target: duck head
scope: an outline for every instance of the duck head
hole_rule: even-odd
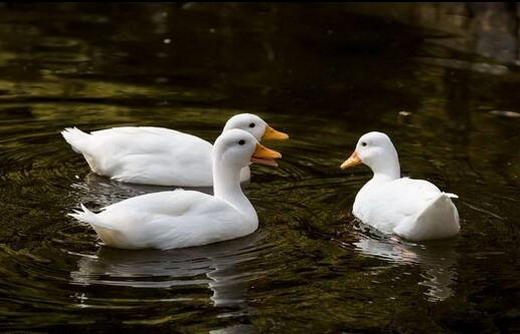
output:
[[[265,140],[282,140],[290,138],[287,134],[276,130],[268,125],[265,121],[258,116],[253,114],[247,113],[241,113],[243,114],[238,114],[232,117],[227,121],[223,131],[227,131],[231,129],[240,129],[245,131],[253,135],[258,141]]]
[[[281,158],[281,154],[278,152],[267,148],[259,143],[257,139],[250,133],[239,129],[232,129],[222,133],[215,142],[213,152],[213,159],[220,164],[242,168],[249,165],[250,162],[258,163],[273,166],[277,166],[275,159]]]
[[[348,159],[343,162],[340,167],[346,169],[360,164],[364,164],[371,168],[375,175],[384,175],[389,177],[395,179],[400,177],[400,170],[397,152],[392,142],[388,136],[381,132],[370,132],[365,134],[359,139],[355,150]]]

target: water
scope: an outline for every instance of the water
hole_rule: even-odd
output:
[[[457,36],[396,21],[378,12],[376,17],[351,6],[255,5],[184,5],[1,5],[0,10],[0,220],[0,326],[2,330],[48,332],[160,331],[189,333],[386,332],[520,332],[519,202],[520,144],[519,68],[472,49],[460,49]],[[67,125],[89,130],[125,125],[152,125],[173,128],[214,140],[228,117],[239,112],[255,112],[292,137],[288,141],[267,143],[284,154],[279,168],[253,166],[253,180],[245,190],[260,215],[260,230],[244,238],[198,248],[167,251],[122,251],[101,246],[93,231],[65,215],[82,203],[94,209],[135,195],[168,188],[124,185],[91,174],[82,157],[74,153],[58,133]],[[461,197],[455,202],[462,218],[462,234],[454,240],[417,244],[391,239],[355,221],[349,212],[356,193],[371,175],[366,166],[343,172],[338,166],[350,153],[360,135],[373,129],[389,132],[399,151],[403,174],[424,178]]]

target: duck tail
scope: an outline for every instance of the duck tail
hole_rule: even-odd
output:
[[[89,141],[91,137],[91,135],[82,131],[75,127],[71,128],[67,128],[60,133],[64,138],[71,146],[73,150],[77,153],[84,153],[88,146]]]
[[[427,207],[415,218],[410,217],[410,221],[400,224],[394,229],[394,233],[407,239],[415,241],[439,239],[447,238],[455,236],[460,231],[459,217],[457,209],[451,200],[454,194],[440,193],[437,198],[431,201]]]
[[[82,204],[81,205],[81,210],[74,210],[74,213],[69,213],[68,215],[78,220],[78,221],[90,224],[94,228],[98,227],[111,230],[114,230],[114,227],[102,221],[101,220],[98,215],[94,213],[88,209]]]
[[[443,193],[450,198],[458,199],[459,197],[459,196],[453,193]]]

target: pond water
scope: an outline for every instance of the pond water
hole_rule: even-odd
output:
[[[517,66],[449,46],[456,36],[338,5],[202,5],[184,3],[173,5],[0,5],[0,308],[0,330],[52,332],[154,331],[171,333],[408,332],[520,332],[520,187],[520,75]],[[202,247],[168,251],[124,251],[103,247],[93,231],[65,215],[82,203],[93,210],[135,195],[169,188],[122,184],[91,174],[83,158],[73,152],[58,133],[71,125],[87,131],[122,125],[155,125],[185,131],[213,141],[230,115],[243,112],[258,113],[274,127],[290,134],[290,141],[266,143],[284,154],[278,169],[254,165],[252,181],[245,189],[260,217],[260,230],[244,238]],[[456,203],[461,217],[462,234],[453,240],[416,244],[389,238],[358,223],[350,213],[355,194],[371,175],[366,166],[342,172],[338,166],[350,154],[359,136],[373,129],[388,133],[396,144],[404,175],[430,180],[444,190],[460,195]]]

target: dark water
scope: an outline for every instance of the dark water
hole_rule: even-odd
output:
[[[516,66],[470,49],[460,49],[456,35],[394,20],[375,10],[376,15],[340,5],[187,5],[1,5],[0,14],[0,328],[5,331],[64,332],[105,332],[254,333],[419,332],[512,333],[520,331],[520,205],[520,92],[520,72]],[[65,216],[81,202],[94,209],[131,196],[164,188],[127,186],[90,174],[82,157],[74,153],[58,133],[66,126],[78,126],[85,131],[123,125],[152,125],[173,128],[214,140],[228,116],[242,112],[256,113],[292,136],[289,141],[267,144],[285,154],[278,169],[256,166],[247,192],[260,217],[260,230],[245,238],[198,248],[169,251],[124,251],[101,247],[92,230]],[[355,194],[371,175],[365,166],[346,172],[338,168],[361,134],[373,130],[386,131],[397,145],[404,174],[430,180],[444,190],[456,193],[463,231],[457,239],[420,245],[389,239],[357,223],[349,213]]]

